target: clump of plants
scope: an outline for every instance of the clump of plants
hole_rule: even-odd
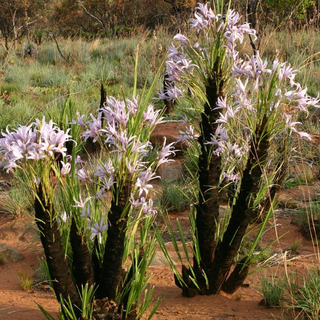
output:
[[[293,297],[293,308],[300,310],[305,318],[311,320],[316,320],[320,319],[320,283],[319,270],[317,269],[315,270],[310,270],[303,280],[303,284],[299,286],[294,286]]]
[[[286,288],[286,280],[284,279],[279,278],[274,275],[269,276],[271,277],[262,276],[261,278],[260,291],[263,296],[263,299],[261,303],[262,304],[268,307],[278,307],[284,299],[284,295]]]
[[[242,42],[247,35],[255,38],[255,31],[246,23],[241,23],[240,15],[222,2],[218,1],[213,8],[201,3],[197,5],[194,18],[190,20],[191,37],[179,33],[174,37],[175,43],[169,49],[168,59],[166,63],[167,85],[164,91],[159,93],[160,98],[167,100],[178,100],[176,107],[188,105],[193,112],[184,111],[189,117],[190,128],[184,136],[193,147],[194,162],[198,167],[192,178],[198,182],[199,193],[190,215],[190,224],[193,231],[193,258],[189,257],[187,265],[183,265],[181,272],[176,269],[164,246],[162,247],[174,272],[176,281],[185,296],[193,296],[198,293],[203,294],[216,294],[222,290],[231,294],[242,284],[248,273],[254,250],[265,226],[276,204],[277,194],[285,180],[288,162],[294,151],[292,141],[294,133],[300,138],[311,139],[308,134],[298,129],[300,122],[295,120],[298,113],[308,114],[308,106],[316,106],[319,101],[307,95],[307,88],[303,88],[295,79],[297,71],[287,63],[283,63],[276,59],[271,64],[263,60],[257,51],[253,56],[241,56],[237,49],[237,44]],[[259,220],[263,221],[247,255],[233,265],[244,237],[250,224]],[[226,216],[221,217],[219,210],[221,191],[228,189],[229,209]],[[291,106],[289,111],[285,108],[285,104]],[[181,257],[178,248],[176,253]]]
[[[26,291],[29,291],[32,287],[33,283],[33,279],[28,275],[21,271],[19,272],[18,273],[19,279],[19,283],[21,288]]]
[[[146,91],[138,98],[120,100],[109,96],[96,115],[90,114],[90,120],[79,114],[69,129],[61,130],[51,119],[48,123],[44,118],[26,126],[21,126],[14,130],[3,132],[0,141],[0,153],[4,168],[8,171],[19,172],[24,178],[34,202],[34,217],[39,230],[53,289],[61,306],[60,319],[96,318],[111,319],[140,319],[150,305],[153,288],[147,288],[149,277],[146,273],[154,255],[155,243],[155,236],[149,232],[156,214],[152,199],[147,197],[152,186],[150,181],[156,178],[155,172],[160,164],[164,163],[173,151],[172,144],[162,146],[159,151],[152,153],[154,157],[147,157],[153,148],[148,139],[155,125],[161,121],[160,111],[155,111],[150,103],[151,91]],[[82,129],[81,139],[100,144],[100,154],[94,165],[88,168],[78,155],[78,144],[72,138],[79,136],[79,128]],[[152,317],[158,303],[149,313]],[[51,317],[41,307],[47,318]]]

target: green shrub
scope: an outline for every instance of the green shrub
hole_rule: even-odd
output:
[[[306,277],[304,278],[303,285],[298,287],[299,288],[295,291],[294,298],[294,303],[293,307],[303,311],[304,315],[305,315],[305,319],[314,320],[320,320],[320,272],[317,268],[317,270],[313,270],[309,271]]]
[[[286,286],[286,284],[285,280],[281,279],[274,275],[267,277],[263,275],[261,278],[260,291],[263,296],[263,301],[265,306],[270,307],[279,307],[283,298]]]

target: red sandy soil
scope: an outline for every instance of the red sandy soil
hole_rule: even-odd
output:
[[[284,274],[284,257],[286,257],[288,270],[296,272],[300,275],[319,261],[310,241],[303,238],[295,225],[290,223],[291,216],[281,211],[277,214],[278,218],[271,222],[267,229],[270,229],[263,236],[264,245],[274,242],[276,238],[281,238],[274,243],[271,256],[275,255],[272,264],[250,275],[246,281],[247,286],[240,289],[232,295],[221,294],[213,296],[197,296],[193,298],[186,298],[181,296],[181,291],[174,284],[172,273],[168,267],[161,262],[161,252],[158,256],[150,270],[152,277],[151,283],[156,285],[154,296],[164,298],[153,319],[158,320],[178,320],[187,319],[194,320],[244,319],[248,320],[265,319],[294,319],[294,317],[284,317],[284,311],[280,309],[263,307],[259,303],[262,297],[258,292],[258,288],[261,274]],[[42,256],[42,249],[30,217],[24,217],[14,218],[4,214],[0,214],[0,243],[7,243],[22,253],[24,257],[22,261],[14,263],[6,263],[0,267],[0,318],[4,320],[27,320],[44,319],[36,303],[40,304],[48,311],[53,314],[58,313],[58,305],[52,292],[41,289],[39,285],[28,291],[22,290],[19,283],[18,271],[32,276],[39,267],[39,262],[38,258]],[[299,254],[295,256],[291,254],[289,249],[296,240],[300,240]],[[186,213],[177,214],[172,214],[173,218],[179,217],[186,225]],[[288,250],[286,254],[280,253]],[[272,227],[276,224],[276,229]]]

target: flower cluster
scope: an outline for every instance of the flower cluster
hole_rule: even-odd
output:
[[[219,51],[227,51],[232,59],[236,59],[238,55],[236,48],[237,42],[242,43],[245,35],[250,35],[256,37],[254,29],[251,29],[248,23],[241,24],[241,18],[239,14],[231,9],[226,15],[217,14],[206,4],[198,3],[195,10],[194,18],[190,20],[190,28],[196,30],[197,34],[197,40],[194,44],[184,35],[179,33],[173,38],[178,42],[178,46],[172,44],[169,48],[166,64],[166,78],[167,82],[164,91],[159,91],[159,99],[168,100],[175,100],[183,96],[185,89],[185,84],[190,78],[194,78],[194,69],[198,69],[198,73],[206,76],[211,74],[213,66],[211,59],[216,54],[212,52],[216,49],[214,44],[217,39],[221,39],[217,43]]]
[[[131,195],[131,207],[138,211],[138,207],[145,213],[154,213],[153,204],[151,199],[147,199],[148,193],[152,187],[151,180],[158,178],[155,173],[156,168],[160,165],[171,160],[169,158],[174,152],[173,143],[166,145],[166,140],[156,155],[155,160],[151,162],[146,160],[148,155],[153,147],[149,140],[150,133],[156,125],[162,121],[160,114],[160,110],[154,110],[153,105],[147,105],[142,108],[139,105],[139,100],[136,96],[131,100],[119,100],[113,97],[108,97],[103,107],[98,110],[98,116],[90,115],[91,121],[85,122],[82,116],[78,115],[78,121],[80,126],[79,118],[84,125],[85,130],[83,134],[84,139],[92,138],[93,142],[99,141],[107,151],[106,159],[102,161],[96,170],[93,176],[98,179],[98,183],[102,190],[113,192],[122,192],[118,189],[128,183],[132,186],[130,187]],[[82,167],[78,172],[78,179],[84,180],[91,176]]]
[[[253,103],[258,104],[258,96],[263,97],[265,92],[269,92],[268,98],[263,103],[265,112],[267,117],[274,115],[278,116],[279,111],[282,114],[278,120],[281,120],[283,124],[286,124],[286,129],[290,129],[290,132],[296,132],[301,136],[307,136],[304,132],[300,132],[294,127],[301,122],[292,121],[293,116],[288,114],[281,107],[285,104],[290,106],[298,111],[308,113],[308,106],[313,106],[318,107],[319,99],[310,97],[307,93],[307,88],[302,88],[300,83],[295,81],[295,76],[297,72],[287,63],[281,63],[276,59],[269,69],[267,61],[262,61],[258,53],[257,54],[247,58],[246,62],[240,59],[235,61],[233,68],[233,76],[236,77],[236,83],[233,102],[234,107],[224,105],[227,113],[218,121],[225,122],[226,116],[231,118],[230,114],[234,114],[240,109],[245,109],[251,111],[251,115],[259,110],[259,106],[253,107]],[[243,82],[241,78],[245,79]]]
[[[235,182],[240,176],[241,168],[241,164],[247,159],[250,144],[257,126],[264,117],[265,121],[265,130],[268,130],[269,141],[276,140],[280,137],[287,140],[287,136],[295,133],[304,138],[311,139],[310,135],[303,131],[299,131],[297,127],[301,123],[294,120],[295,116],[284,108],[285,105],[291,105],[290,111],[295,110],[307,113],[309,105],[318,106],[319,101],[318,98],[313,98],[307,95],[307,88],[302,88],[299,83],[295,81],[295,76],[297,72],[288,63],[281,63],[276,59],[269,68],[268,61],[263,61],[258,53],[250,57],[248,55],[246,60],[236,59],[233,64],[233,71],[232,76],[234,80],[234,86],[229,89],[228,95],[219,98],[216,105],[215,109],[220,111],[220,116],[216,122],[218,126],[215,133],[206,144],[212,145],[213,150],[213,154],[223,157],[225,169],[224,167],[223,177]]]
[[[24,161],[39,161],[45,158],[55,158],[59,154],[64,157],[66,154],[66,150],[65,143],[71,139],[71,136],[66,132],[60,129],[54,124],[52,120],[46,123],[44,116],[42,120],[36,120],[36,122],[28,126],[21,126],[11,132],[7,127],[6,132],[2,132],[2,138],[0,138],[0,152],[4,157],[4,168],[9,171],[21,164]],[[62,174],[69,172],[69,165],[62,163]]]

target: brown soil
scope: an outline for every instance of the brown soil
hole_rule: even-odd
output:
[[[162,296],[163,300],[153,319],[158,320],[171,320],[186,319],[195,320],[244,319],[248,320],[265,319],[294,319],[293,315],[284,317],[284,310],[266,307],[259,305],[262,297],[258,292],[261,274],[267,275],[276,274],[284,276],[285,270],[284,265],[287,265],[288,272],[297,272],[300,276],[319,262],[319,252],[315,252],[312,242],[302,237],[296,225],[293,221],[292,210],[279,210],[267,227],[262,239],[262,245],[272,244],[269,262],[266,267],[258,269],[247,278],[245,286],[232,295],[198,296],[191,298],[185,298],[181,296],[181,291],[174,285],[173,276],[169,268],[163,261],[161,251],[157,253],[156,258],[150,270],[152,275],[151,284],[155,285],[154,298]],[[32,276],[39,271],[39,259],[43,254],[39,239],[31,217],[22,217],[14,218],[0,210],[0,243],[6,243],[18,250],[25,257],[22,261],[14,263],[6,263],[0,266],[0,318],[4,320],[26,320],[45,319],[38,308],[37,303],[41,305],[52,314],[56,314],[58,310],[58,305],[51,290],[44,283],[39,283],[27,292],[20,287],[18,272]],[[182,225],[187,226],[187,213],[171,213],[172,221],[178,216],[182,221]],[[297,240],[302,242],[296,252],[292,252],[291,248]],[[168,241],[168,248],[170,252],[174,253],[172,246]]]

